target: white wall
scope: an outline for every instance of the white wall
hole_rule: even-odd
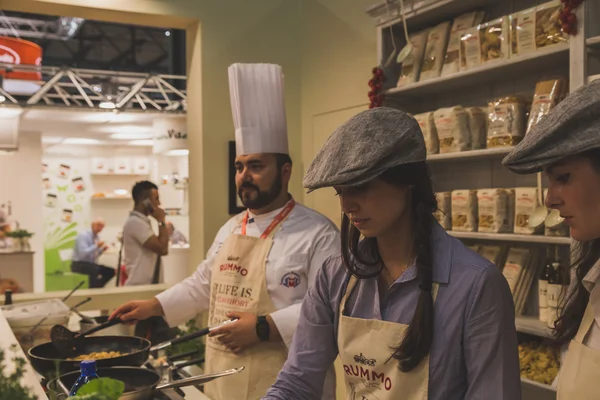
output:
[[[0,204],[11,201],[13,218],[19,222],[21,228],[34,233],[31,242],[32,251],[34,251],[34,291],[43,291],[44,283],[43,225],[41,179],[42,175],[41,168],[42,153],[41,136],[40,132],[20,132],[18,152],[11,154],[0,154]]]

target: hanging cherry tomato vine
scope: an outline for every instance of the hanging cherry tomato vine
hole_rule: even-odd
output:
[[[576,16],[574,12],[581,3],[583,3],[583,0],[560,0],[563,5],[563,9],[561,13],[559,18],[562,26],[562,30],[567,34],[574,35],[577,33],[577,20]]]
[[[373,108],[382,106],[384,98],[383,91],[383,83],[385,79],[383,71],[380,67],[374,67],[372,70],[372,77],[368,82],[370,89],[368,95],[370,102],[369,108]]]

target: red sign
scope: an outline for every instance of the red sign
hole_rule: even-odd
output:
[[[31,65],[40,66],[42,62],[42,50],[40,46],[32,42],[20,39],[7,37],[0,37],[0,63],[7,63],[21,65]],[[7,72],[0,69],[0,74],[8,79],[25,80],[30,80],[37,81],[41,80],[41,73],[37,72]]]

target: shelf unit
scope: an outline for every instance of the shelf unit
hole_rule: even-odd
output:
[[[462,160],[485,159],[490,159],[503,157],[509,153],[512,147],[507,147],[503,148],[484,149],[476,150],[472,150],[460,152],[456,152],[436,154],[428,155],[426,159],[430,162],[441,161],[455,161]]]
[[[136,173],[91,173],[90,175],[94,177],[148,177],[149,175],[150,174]]]
[[[109,200],[132,200],[131,196],[115,196],[107,195],[102,197],[100,196],[92,196],[91,199],[92,201]]]
[[[483,105],[494,98],[515,94],[533,93],[536,82],[558,76],[567,77],[571,92],[586,83],[589,75],[600,73],[600,26],[596,23],[600,14],[600,2],[583,2],[576,11],[579,35],[571,36],[568,43],[554,45],[538,52],[484,65],[474,69],[415,83],[397,88],[393,80],[386,80],[385,105],[397,107],[414,114],[456,105],[471,106]],[[430,155],[428,159],[437,191],[499,187],[537,186],[536,176],[517,176],[502,167],[500,161],[509,152],[511,148],[499,148]],[[467,12],[478,10],[486,10],[486,22],[545,2],[530,0],[405,0],[406,22],[409,34],[451,19]],[[385,62],[394,48],[399,51],[405,44],[401,18],[398,14],[399,0],[392,0],[389,5],[383,2],[369,8],[366,12],[375,19],[377,40],[377,64]],[[462,240],[529,244],[533,246],[560,245],[567,250],[572,238],[535,235],[495,234],[448,231],[449,234]],[[517,330],[521,333],[548,339],[552,337],[550,329],[534,315],[517,316],[515,323]],[[555,399],[555,388],[523,378],[529,398],[524,395],[523,400]],[[393,68],[384,69],[387,75]],[[532,292],[528,298],[538,297]],[[392,36],[395,40],[395,47],[391,42]]]
[[[540,337],[549,339],[553,338],[552,332],[545,322],[541,321],[536,317],[527,317],[521,316],[516,318],[515,323],[518,332]]]
[[[524,235],[508,233],[491,233],[471,232],[447,231],[450,235],[460,239],[466,239],[484,241],[520,242],[521,243],[551,244],[556,245],[570,245],[571,241],[570,237],[557,237],[538,235]]]
[[[556,388],[550,385],[545,384],[541,383],[525,378],[521,378],[522,383],[536,387],[553,393],[556,393]]]
[[[588,47],[595,48],[599,48],[600,46],[600,36],[595,36],[586,39],[586,44]]]
[[[545,66],[545,65],[568,62],[569,56],[569,44],[557,44],[540,51],[522,56],[512,58],[507,60],[492,62],[488,64],[469,70],[450,75],[419,82],[404,86],[390,89],[385,92],[386,96],[393,96],[397,95],[408,96],[422,96],[435,94],[440,91],[462,88],[466,86],[484,85],[515,74],[527,74],[534,73]]]

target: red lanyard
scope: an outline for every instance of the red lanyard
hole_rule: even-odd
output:
[[[269,235],[289,214],[295,206],[295,202],[292,198],[292,200],[288,202],[284,208],[274,219],[264,232],[262,233],[261,238],[266,239]],[[248,222],[249,216],[249,212],[247,211],[242,221],[241,230],[241,235],[246,235],[246,227]]]

